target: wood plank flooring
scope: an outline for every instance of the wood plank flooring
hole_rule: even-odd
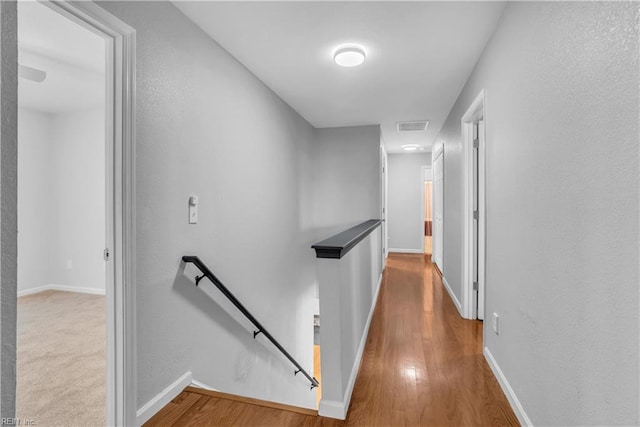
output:
[[[359,374],[354,389],[347,420],[341,421],[267,408],[203,395],[188,390],[182,393],[144,425],[150,426],[359,426],[515,426],[519,424],[482,354],[482,322],[461,319],[427,255],[391,254],[388,260],[378,303],[373,318]]]

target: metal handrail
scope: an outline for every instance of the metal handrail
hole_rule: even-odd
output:
[[[309,375],[300,365],[280,344],[260,323],[213,273],[209,269],[197,256],[183,256],[182,259],[185,263],[192,263],[203,273],[202,276],[196,276],[195,281],[197,287],[199,283],[205,277],[209,279],[238,309],[258,330],[253,332],[254,340],[260,332],[268,339],[294,364],[297,369],[294,373],[296,376],[300,371],[311,383],[311,389],[319,386],[319,382],[316,378]]]

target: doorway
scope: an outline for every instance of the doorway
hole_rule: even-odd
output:
[[[432,193],[432,242],[433,246],[432,251],[432,260],[434,264],[441,272],[445,272],[443,263],[444,255],[444,175],[444,144],[440,143],[434,149],[432,163],[433,168]]]
[[[106,406],[103,398],[102,408],[106,425],[132,425],[136,423],[135,382],[135,293],[132,285],[135,274],[133,259],[135,253],[134,236],[134,187],[135,83],[135,31],[130,27],[92,2],[43,1],[37,3],[57,13],[56,18],[45,19],[42,25],[45,30],[57,18],[63,17],[102,39],[103,47],[104,74],[102,90],[104,95],[102,165],[104,185],[102,193],[104,222],[102,227],[102,236],[106,244],[98,254],[104,256],[102,273],[104,290],[93,293],[105,293],[103,332],[106,325],[106,353],[102,367],[105,378]],[[46,66],[16,66],[19,70],[19,87],[25,79],[35,84],[44,82],[47,77]],[[54,216],[59,207],[53,206],[51,198],[42,198],[40,194],[35,196],[36,209],[32,211],[16,206],[16,211],[39,217],[44,212]],[[9,153],[8,164],[28,161],[35,162],[37,156],[46,157],[40,163],[51,165],[56,163],[55,159],[44,156],[47,147],[35,148],[31,159],[24,153]],[[12,351],[3,352],[3,359],[6,365],[13,368],[12,378],[5,378],[15,384],[15,369],[18,362],[15,346]],[[20,18],[3,27],[2,38],[16,36],[25,20]],[[22,296],[49,291],[56,287],[65,288],[59,282],[23,289]],[[38,264],[29,266],[35,270],[57,259],[58,253],[47,253]],[[46,126],[54,126],[52,115],[42,111],[34,114]],[[66,50],[60,59],[43,54],[49,61],[72,62],[73,53]],[[15,402],[17,389],[11,386],[3,395],[3,401]],[[57,139],[55,134],[49,135],[41,129],[32,136],[53,141]],[[10,170],[3,175],[17,181],[19,190],[29,182],[21,182],[19,173],[14,176]],[[67,424],[67,419],[32,421],[36,424]],[[71,195],[82,203],[93,199],[84,192]],[[73,270],[79,264],[66,257],[63,264],[66,270]],[[17,332],[16,317],[8,318],[5,327]],[[25,119],[28,113],[21,113],[16,102],[11,105],[19,119]],[[19,268],[25,263],[13,255],[7,261]],[[47,386],[47,373],[37,377],[38,386]],[[58,230],[57,223],[54,229],[49,223],[42,228],[56,234]],[[69,80],[77,80],[72,71],[60,75]],[[18,239],[28,237],[23,223]],[[58,181],[46,181],[46,188],[58,186]],[[42,45],[37,44],[31,50],[41,54]],[[18,310],[18,300],[14,299],[10,308]],[[11,226],[10,219],[3,219],[3,225]],[[15,415],[13,403],[7,414]],[[71,92],[66,92],[63,96],[72,100]],[[94,385],[85,381],[84,388],[90,388]],[[18,2],[17,8],[32,2]],[[11,67],[3,68],[2,73],[11,72]],[[47,240],[47,234],[39,236],[42,242]],[[78,294],[91,297],[91,291]],[[75,180],[82,181],[85,176],[76,176]],[[68,141],[61,130],[61,140]],[[27,277],[24,270],[18,277]],[[28,57],[19,52],[23,60]],[[27,422],[16,417],[15,421]],[[74,425],[80,421],[74,417]],[[81,406],[74,411],[83,411]],[[20,252],[24,258],[27,252]],[[78,322],[82,327],[84,319]],[[61,326],[54,320],[54,326]]]
[[[113,283],[107,283],[107,268],[103,253],[107,247],[107,221],[114,222],[107,208],[113,198],[107,191],[106,96],[106,40],[39,2],[18,2],[18,274],[16,384],[16,417],[42,425],[106,425],[107,313],[107,290],[113,290]]]
[[[423,167],[422,173],[423,187],[423,209],[424,231],[424,254],[430,259],[433,253],[433,176],[432,169],[429,167]]]

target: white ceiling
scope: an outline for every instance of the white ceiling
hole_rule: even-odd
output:
[[[383,138],[389,152],[401,152],[401,144],[416,143],[430,151],[435,138],[496,25],[506,3],[500,2],[334,2],[312,1],[265,2],[173,1],[176,6],[298,112],[316,127],[331,127],[376,124],[382,124]],[[365,48],[368,56],[363,66],[352,68],[341,68],[332,61],[335,48],[345,43],[357,43]],[[400,134],[396,131],[396,122],[423,119],[431,121],[426,132],[407,132]]]
[[[19,93],[18,100],[19,106],[53,114],[99,107],[104,105],[105,87],[105,40],[38,2],[32,1],[19,1],[18,6],[18,28],[19,64],[46,71],[47,77],[41,84],[23,78],[19,79]]]

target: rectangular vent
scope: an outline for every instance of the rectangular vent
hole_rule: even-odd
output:
[[[417,121],[397,122],[397,128],[398,132],[421,132],[426,130],[429,123],[427,120],[420,120],[422,121]]]

